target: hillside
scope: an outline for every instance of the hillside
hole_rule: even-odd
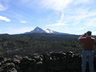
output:
[[[76,35],[60,35],[54,34],[38,33],[33,33],[31,34],[20,34],[12,35],[4,34],[0,35],[0,55],[9,56],[17,54],[22,55],[27,55],[38,52],[38,53],[51,52],[51,51],[54,52],[64,51],[64,52],[72,50],[74,53],[79,53],[80,55],[82,48],[81,50],[81,45],[78,41],[77,38],[80,36]]]

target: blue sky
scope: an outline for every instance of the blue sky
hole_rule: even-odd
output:
[[[43,29],[47,29],[47,28],[52,30],[65,33],[76,34],[82,34],[87,31],[89,31],[89,30],[93,32],[93,35],[96,35],[96,0],[0,0],[0,34],[4,33],[13,34],[17,34],[31,31],[32,30],[37,26]]]

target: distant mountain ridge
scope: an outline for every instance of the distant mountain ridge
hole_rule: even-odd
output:
[[[55,31],[54,31],[50,29],[43,30],[42,28],[38,27],[35,28],[31,31],[30,32],[26,32],[27,34],[36,33],[42,33],[55,34],[64,34],[68,35],[68,33],[63,33]]]

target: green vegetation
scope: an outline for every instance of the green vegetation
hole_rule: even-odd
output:
[[[76,39],[80,36],[74,35],[64,35],[48,34],[24,34],[12,35],[2,34],[4,35],[0,35],[0,55],[6,55],[4,56],[9,55],[19,54],[22,55],[28,55],[34,53],[38,52],[37,53],[53,52],[57,52],[64,51],[62,52],[70,51],[70,50],[74,52],[75,53],[76,53],[80,54],[82,49],[81,45],[79,41]],[[96,49],[96,43],[95,41],[95,46],[94,46]]]

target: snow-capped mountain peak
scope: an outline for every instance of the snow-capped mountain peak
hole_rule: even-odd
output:
[[[56,34],[66,34],[67,36],[67,33],[62,33],[58,32],[48,29],[44,30],[38,27],[35,28],[35,29],[29,32],[26,32],[26,34],[37,33],[43,33]]]
[[[53,33],[55,32],[49,29],[44,30],[48,33]]]
[[[30,32],[33,33],[45,33],[47,32],[42,29],[38,27],[35,28],[35,29]]]
[[[37,27],[33,30],[36,31],[42,31],[42,29],[38,27]]]
[[[28,33],[50,33],[57,34],[60,33],[49,29],[44,30],[38,27],[35,28],[35,29]]]

